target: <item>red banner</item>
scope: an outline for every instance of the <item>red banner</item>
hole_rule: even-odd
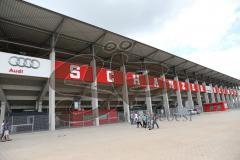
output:
[[[206,86],[204,85],[199,85],[200,92],[206,92]]]
[[[113,71],[103,68],[99,69],[97,69],[97,82],[109,85],[114,84],[118,86],[123,84],[123,73],[119,71],[114,71],[113,69]]]
[[[190,83],[190,88],[192,92],[198,92],[198,84]]]
[[[188,91],[189,90],[188,87],[188,83],[187,82],[183,82],[179,81],[179,86],[181,91]]]
[[[154,77],[152,76],[148,76],[150,88],[163,88],[163,82],[162,78]]]
[[[177,81],[168,79],[166,79],[166,85],[167,89],[170,89],[177,90]]]
[[[55,77],[56,79],[77,80],[87,82],[93,82],[93,80],[92,67],[88,65],[80,65],[74,64],[58,61],[56,61],[55,64],[56,71],[55,72]],[[114,70],[110,70],[105,68],[97,68],[97,82],[100,83],[108,85],[112,85],[113,84],[119,86],[123,84],[123,72]],[[141,87],[145,88],[146,86],[146,77],[145,75],[135,74],[131,72],[127,72],[127,85],[130,87]],[[188,88],[188,83],[179,81],[179,85],[180,91],[188,91],[189,89],[193,92],[206,92],[206,86],[204,85],[200,85],[192,83],[190,83],[190,88]],[[148,76],[148,77],[150,88],[163,88],[164,84],[163,79],[158,77]],[[230,89],[226,89],[215,87],[213,87],[213,93],[220,93],[236,95],[238,94],[236,90]],[[177,90],[177,81],[168,79],[165,80],[167,89],[170,89]]]
[[[92,69],[92,67],[87,65],[77,65],[63,62],[59,61],[56,61],[55,66],[55,78],[57,79],[74,80],[78,80],[88,82],[93,82]]]
[[[130,87],[146,87],[146,80],[145,75],[141,75],[132,73],[133,72],[128,72],[127,75],[127,85]]]

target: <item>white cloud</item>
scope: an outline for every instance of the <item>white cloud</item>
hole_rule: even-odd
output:
[[[240,58],[240,47],[234,47],[236,48],[224,49],[226,50],[210,51],[201,51],[190,54],[185,56],[185,58],[191,60],[208,67],[218,71],[229,75],[236,78],[240,79],[240,72],[239,70],[240,66],[239,62]]]
[[[186,47],[199,48],[206,48],[216,44],[216,43],[220,41],[222,37],[226,34],[228,30],[234,22],[238,16],[235,13],[236,6],[233,2],[226,0],[199,0],[194,2],[191,7],[183,9],[174,19],[169,20],[165,22],[164,26],[157,31],[152,33],[150,32],[136,33],[132,35],[134,37],[143,41],[151,44],[155,46],[161,46],[161,48],[169,49]]]
[[[143,42],[150,44],[159,48],[179,55],[203,65],[237,78],[240,78],[240,71],[236,68],[240,68],[240,64],[238,61],[240,58],[240,49],[236,43],[238,35],[229,32],[229,31],[235,22],[240,19],[239,13],[236,11],[240,5],[239,1],[223,0],[196,0],[190,7],[182,9],[180,13],[173,19],[165,21],[163,27],[156,31],[148,31],[140,33],[135,33],[130,35],[136,39],[139,39]],[[226,48],[222,51],[223,45],[227,46],[228,43],[230,48]],[[224,41],[226,37],[229,42]]]

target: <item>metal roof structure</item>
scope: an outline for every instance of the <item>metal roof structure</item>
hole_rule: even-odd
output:
[[[141,62],[142,60],[168,66],[171,69],[168,74],[173,74],[177,72],[179,76],[188,74],[189,78],[207,79],[214,83],[223,83],[226,85],[234,85],[239,84],[240,80],[219,72],[180,57],[148,45],[101,28],[92,25],[47,9],[34,5],[30,3],[18,0],[0,0],[0,50],[5,51],[18,52],[26,52],[29,56],[44,57],[48,56],[50,49],[50,41],[53,34],[57,35],[57,42],[55,45],[56,53],[57,51],[56,59],[66,59],[72,56],[81,54],[87,52],[91,45],[103,46],[108,42],[112,41],[116,43],[126,42],[130,42],[132,46],[127,52],[132,62]],[[108,61],[112,54],[106,54],[99,51],[98,56]]]

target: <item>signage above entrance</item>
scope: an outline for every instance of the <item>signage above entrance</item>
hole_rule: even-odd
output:
[[[0,52],[1,65],[0,69],[0,73],[5,74],[17,75],[28,76],[38,77],[49,78],[50,76],[50,60],[39,58],[32,57],[20,55],[13,54],[2,52]]]

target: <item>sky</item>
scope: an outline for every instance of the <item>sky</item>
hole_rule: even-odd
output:
[[[100,0],[44,0],[26,0],[35,4],[80,20],[123,35],[136,40],[195,62],[231,76],[240,79],[240,0]]]

